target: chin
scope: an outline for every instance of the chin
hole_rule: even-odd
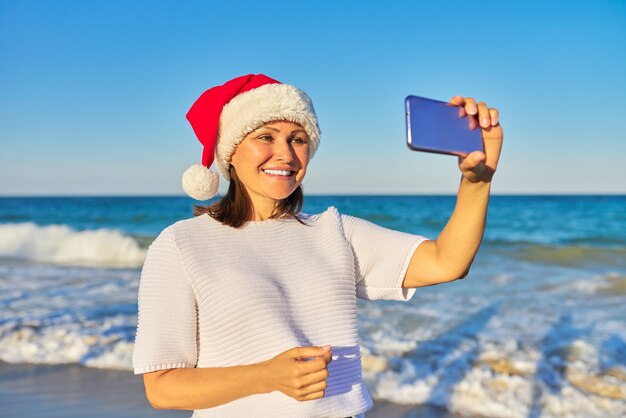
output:
[[[292,191],[293,192],[282,194],[277,194],[274,196],[272,197],[276,200],[282,200],[287,198],[294,192]]]
[[[281,191],[275,190],[272,192],[267,194],[273,199],[278,200],[282,200],[290,196],[297,188],[298,187],[288,190]]]

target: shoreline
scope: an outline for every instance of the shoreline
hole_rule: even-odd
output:
[[[0,362],[0,417],[55,418],[86,417],[86,411],[91,418],[141,418],[158,417],[167,418],[190,417],[190,413],[186,411],[160,411],[152,408],[145,397],[141,376],[134,376],[131,372],[83,367],[77,364],[61,364],[57,365],[39,364],[15,364]]]
[[[0,417],[49,418],[61,418],[84,417],[87,410],[91,418],[179,418],[192,416],[190,411],[156,410],[151,407],[145,397],[141,376],[135,376],[129,371],[90,368],[74,364],[49,365],[45,364],[13,364],[0,361]],[[414,405],[401,405],[383,401],[374,401],[374,407],[366,413],[366,418],[465,418],[435,407]]]

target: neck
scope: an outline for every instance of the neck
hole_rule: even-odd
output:
[[[260,202],[253,202],[253,211],[254,221],[263,221],[269,219],[271,215],[275,212],[276,207],[278,206],[278,202],[273,200],[264,201]]]

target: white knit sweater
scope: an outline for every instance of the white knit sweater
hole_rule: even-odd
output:
[[[412,254],[425,237],[387,229],[361,219],[340,213],[332,206],[319,215],[307,215],[308,227],[293,220],[273,220],[250,222],[240,229],[226,226],[206,215],[180,221],[164,229],[149,248],[140,278],[138,326],[133,357],[134,374],[139,374],[169,368],[218,367],[252,364],[265,361],[293,347],[331,344],[332,360],[328,366],[327,387],[323,398],[300,402],[278,391],[249,396],[212,408],[195,411],[193,418],[216,417],[341,417],[361,414],[372,407],[372,400],[362,380],[355,297],[366,299],[410,300],[416,289],[403,289],[401,285]]]

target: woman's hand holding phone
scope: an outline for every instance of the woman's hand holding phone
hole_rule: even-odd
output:
[[[474,151],[466,155],[458,155],[458,164],[463,176],[469,181],[473,183],[484,182],[490,182],[497,168],[502,146],[503,138],[503,131],[499,121],[499,111],[494,108],[489,108],[485,102],[477,102],[472,98],[464,98],[461,96],[456,96],[451,99],[449,103],[453,105],[459,106],[459,116],[463,118],[467,116],[470,130],[474,130],[480,127],[482,135],[484,152],[478,151]]]

